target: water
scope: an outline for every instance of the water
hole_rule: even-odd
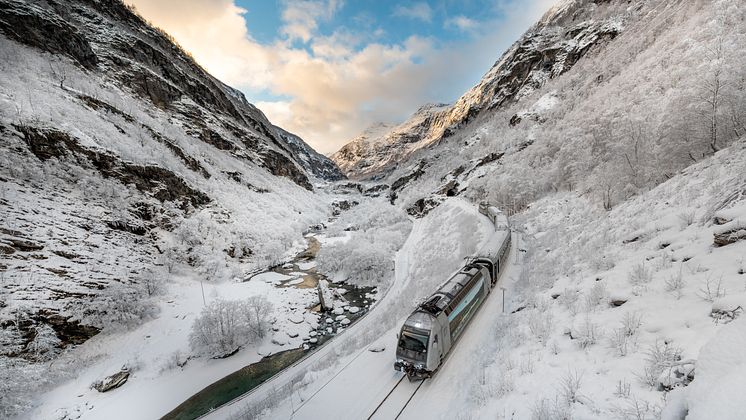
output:
[[[361,309],[356,313],[345,312],[345,316],[352,322],[345,326],[335,320],[336,316],[330,313],[321,313],[320,304],[307,309],[321,314],[315,337],[307,338],[301,347],[285,350],[263,358],[259,361],[242,368],[208,386],[178,406],[161,418],[167,420],[187,420],[194,419],[231,400],[255,388],[273,376],[291,365],[308,353],[313,351],[353,324],[367,312],[373,302],[377,289],[370,287],[358,287],[342,283],[330,284],[342,295],[349,305]],[[285,275],[293,273],[303,273],[302,282],[294,282],[290,280],[279,283],[276,287],[316,288],[320,280],[326,280],[325,276],[317,271],[315,267],[304,269],[299,268],[314,261],[321,246],[320,242],[313,236],[307,236],[308,247],[291,261],[271,269],[270,271]],[[315,344],[310,341],[315,338]]]

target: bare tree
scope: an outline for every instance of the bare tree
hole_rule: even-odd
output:
[[[701,111],[702,115],[705,119],[707,127],[707,135],[709,146],[713,152],[719,151],[718,138],[718,121],[720,117],[721,96],[724,89],[727,85],[724,81],[724,55],[723,40],[720,36],[716,42],[714,47],[708,49],[707,59],[713,66],[711,72],[702,81],[702,90],[700,97],[705,106]]]

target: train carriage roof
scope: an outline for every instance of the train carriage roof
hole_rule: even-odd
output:
[[[511,234],[509,230],[495,232],[490,238],[479,250],[474,256],[475,259],[482,258],[486,258],[495,263],[499,258],[499,253],[500,249],[505,241],[506,237]]]

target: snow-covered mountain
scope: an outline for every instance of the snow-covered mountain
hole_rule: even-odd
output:
[[[401,126],[374,125],[332,157],[346,175],[359,181],[313,183],[314,178],[339,179],[337,170],[293,135],[273,125],[239,93],[209,76],[165,36],[116,0],[0,1],[0,277],[0,418],[22,413],[35,419],[159,418],[201,390],[228,394],[209,386],[267,355],[291,348],[302,352],[334,328],[335,337],[236,403],[214,410],[213,399],[200,410],[213,418],[368,418],[392,391],[397,334],[405,318],[494,233],[494,227],[476,211],[479,202],[490,201],[511,215],[515,244],[498,286],[475,316],[441,370],[405,399],[400,418],[669,419],[743,419],[744,357],[744,251],[746,247],[746,9],[740,0],[567,0],[558,3],[498,60],[479,84],[452,105],[425,105]],[[264,296],[277,307],[264,313],[277,319],[258,341],[235,344],[217,360],[194,349],[190,339],[205,307],[215,302]],[[349,323],[350,305],[319,313],[317,290],[308,287],[305,274],[313,270],[332,280],[377,287],[363,298],[372,306],[359,322]],[[91,383],[125,371],[129,382],[106,394],[91,388]],[[329,223],[294,263],[280,264],[304,248],[302,233]],[[278,267],[247,282],[247,274],[269,266]]]
[[[282,140],[293,154],[295,159],[305,171],[321,179],[332,181],[340,180],[345,178],[340,169],[331,159],[317,152],[296,135],[286,131],[280,127],[273,126],[277,137]]]
[[[40,1],[0,0],[0,280],[0,417],[7,417],[21,409],[37,388],[61,376],[41,365],[98,334],[136,325],[155,316],[159,295],[168,277],[193,275],[216,282],[241,277],[245,272],[273,264],[302,240],[302,230],[324,219],[329,209],[323,192],[314,189],[314,179],[338,179],[342,176],[332,162],[312,150],[302,140],[272,125],[261,111],[247,101],[243,95],[208,74],[164,32],[154,28],[122,2],[106,0]]]
[[[485,112],[503,107],[529,95],[546,84],[548,80],[556,78],[570,70],[581,58],[591,51],[601,49],[620,34],[624,29],[624,22],[637,14],[642,2],[631,5],[626,1],[566,0],[551,9],[507,51],[502,56],[484,76],[480,82],[451,105],[424,106],[406,122],[396,127],[385,136],[386,141],[362,143],[356,138],[331,157],[347,175],[354,178],[361,178],[383,171],[389,170],[398,162],[404,160],[417,150],[429,146],[450,135]]]
[[[331,158],[343,172],[352,178],[358,179],[384,171],[394,165],[425,145],[430,128],[438,123],[437,119],[442,118],[442,112],[448,108],[448,104],[428,104],[421,107],[405,122],[397,126],[382,123],[374,124],[349,143],[333,154]]]

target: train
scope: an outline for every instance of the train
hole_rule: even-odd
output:
[[[397,336],[395,370],[403,372],[412,380],[430,378],[441,366],[473,317],[484,302],[505,269],[511,245],[511,231],[507,216],[495,207],[485,203],[481,203],[478,210],[490,219],[495,227],[495,232],[476,254],[468,258],[466,264],[446,281],[407,318]]]

